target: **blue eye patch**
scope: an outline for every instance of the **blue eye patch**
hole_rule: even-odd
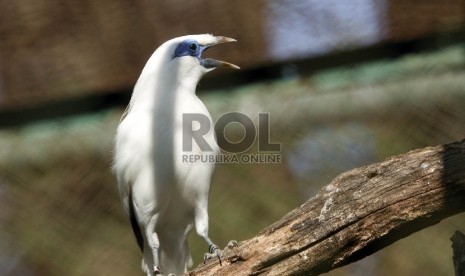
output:
[[[191,56],[195,57],[200,58],[202,53],[207,47],[203,46],[201,46],[198,42],[194,40],[189,39],[180,43],[176,49],[173,58],[185,56]]]

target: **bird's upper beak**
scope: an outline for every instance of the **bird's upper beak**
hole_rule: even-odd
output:
[[[236,69],[240,69],[240,67],[231,63],[214,59],[212,58],[206,58],[201,60],[201,62],[202,66],[208,69],[211,69],[219,67],[226,67]],[[213,46],[225,43],[232,42],[236,42],[237,40],[230,38],[222,36],[216,36],[214,42],[204,46],[205,50]]]

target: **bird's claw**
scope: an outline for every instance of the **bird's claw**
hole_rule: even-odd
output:
[[[222,254],[222,250],[219,249],[216,245],[212,244],[209,248],[209,253],[205,253],[204,256],[204,264],[205,264],[207,260],[214,258],[212,257],[217,257],[219,261],[220,266],[222,266],[222,259],[221,261]]]
[[[154,267],[153,271],[154,269],[153,275],[158,276],[164,276],[164,274],[163,274],[158,266],[154,266]],[[170,273],[166,276],[177,276],[174,274]]]
[[[206,261],[215,257],[218,258],[220,266],[222,266],[222,261],[223,251],[219,249],[216,245],[212,244],[209,248],[209,253],[205,253],[204,256],[204,263],[205,265]],[[225,250],[230,249],[234,249],[232,248],[238,247],[238,242],[234,240],[230,240],[232,241],[229,241],[225,249]]]
[[[226,247],[226,248],[231,249],[237,247],[238,247],[238,242],[236,240],[232,240],[230,241],[229,241]]]
[[[159,267],[155,265],[154,264],[153,271],[153,275],[157,276],[161,276],[163,275]]]

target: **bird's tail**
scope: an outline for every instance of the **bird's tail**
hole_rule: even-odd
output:
[[[160,262],[162,265],[164,270],[168,271],[177,275],[181,275],[186,272],[188,268],[192,266],[192,261],[187,240],[187,236],[192,226],[189,226],[180,233],[167,232],[165,233],[161,232],[159,235],[160,241]]]
[[[181,231],[178,232],[174,231],[159,232],[159,237],[160,245],[159,249],[160,263],[163,271],[168,271],[177,275],[181,275],[186,272],[188,268],[192,266],[192,261],[187,240],[187,236],[193,226],[191,224],[184,227],[180,227]],[[128,199],[129,215],[131,225],[139,247],[144,254],[144,238],[137,219],[137,215],[134,209],[132,190],[129,189]],[[144,271],[148,273],[150,260],[145,260],[146,257],[151,256],[150,252],[147,256],[144,255],[142,262],[142,267]]]
[[[137,241],[137,243],[143,254],[144,248],[144,243],[142,233],[140,228],[138,222],[134,208],[132,192],[132,189],[129,189],[129,196],[128,194],[129,202],[129,216],[132,229]]]

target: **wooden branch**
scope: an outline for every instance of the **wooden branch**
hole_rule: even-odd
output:
[[[361,259],[408,235],[434,224],[449,216],[465,211],[465,140],[455,143],[420,149],[387,159],[383,162],[351,170],[337,177],[314,197],[261,232],[254,238],[240,242],[238,247],[225,250],[221,267],[216,259],[200,265],[188,274],[193,275],[317,275]]]
[[[455,275],[457,276],[461,276],[465,275],[465,236],[462,232],[458,231],[457,230],[451,238],[453,253],[453,259]]]

